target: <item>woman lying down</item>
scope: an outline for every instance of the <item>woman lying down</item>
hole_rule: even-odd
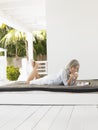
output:
[[[79,62],[75,59],[74,59],[70,61],[69,64],[58,73],[54,75],[48,75],[41,78],[39,77],[37,67],[38,69],[38,64],[35,62],[33,62],[33,70],[29,76],[27,80],[27,83],[31,84],[44,85],[61,85],[68,86],[72,86],[76,84],[76,81],[78,77],[79,66],[80,68]]]

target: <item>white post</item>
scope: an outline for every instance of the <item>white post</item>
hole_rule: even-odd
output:
[[[6,79],[6,72],[7,62],[7,58],[6,49],[0,48],[0,51],[5,53],[4,54],[3,56],[0,56],[0,79],[4,79],[2,80]]]
[[[3,56],[5,56],[4,61],[5,59],[5,70],[4,68],[5,74],[4,73],[5,77],[3,78],[7,79],[7,71],[6,73],[7,69],[7,50],[4,51],[5,55]]]
[[[33,37],[32,33],[26,33],[26,38],[28,42],[28,60],[31,61],[29,60],[33,59]]]
[[[28,55],[28,60],[27,62],[27,58],[23,58],[22,61],[22,69],[20,71],[21,73],[18,79],[18,81],[26,81],[31,69],[30,66],[30,62],[32,58],[33,60],[33,37],[32,33],[26,33],[26,39],[28,42],[28,53],[27,51]]]

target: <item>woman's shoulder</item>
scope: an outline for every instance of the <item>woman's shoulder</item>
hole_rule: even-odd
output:
[[[62,73],[67,74],[69,74],[69,69],[63,68],[62,71]]]

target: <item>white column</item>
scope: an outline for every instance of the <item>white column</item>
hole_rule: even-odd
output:
[[[1,52],[4,52],[4,56],[0,56],[0,81],[1,79],[5,80],[6,78],[6,71],[7,63],[7,59],[6,50],[4,49],[2,49]]]
[[[26,33],[26,39],[28,43],[28,60],[27,62],[27,58],[23,58],[22,61],[22,69],[20,71],[21,73],[18,79],[18,81],[26,81],[29,74],[31,70],[30,62],[32,58],[33,60],[33,38],[34,40],[32,33]]]
[[[7,51],[5,48],[4,54],[5,53],[4,57],[5,55],[4,61],[5,59],[5,71],[4,69],[5,75],[4,73],[5,77],[4,77],[6,80],[7,76]]]
[[[28,60],[31,61],[29,60],[33,59],[33,44],[32,44],[34,39],[33,38],[33,34],[31,33],[26,33],[26,38],[28,42]]]

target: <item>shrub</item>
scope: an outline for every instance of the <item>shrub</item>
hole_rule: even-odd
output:
[[[20,74],[19,69],[18,67],[11,66],[7,66],[7,79],[12,80],[12,81],[17,80]]]

